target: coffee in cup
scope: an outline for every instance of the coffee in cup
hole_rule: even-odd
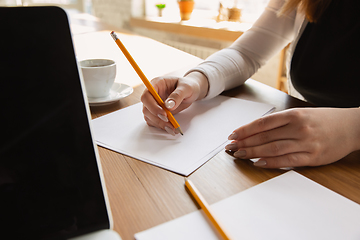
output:
[[[106,97],[110,94],[110,90],[115,81],[116,71],[116,65],[115,61],[108,59],[88,59],[80,61],[80,66],[82,73],[86,91],[88,97],[93,98],[97,98]]]

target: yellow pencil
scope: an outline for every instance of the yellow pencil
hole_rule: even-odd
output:
[[[113,30],[110,34],[121,50],[125,56],[139,76],[149,91],[157,102],[166,112],[169,120],[177,131],[182,135],[183,135],[182,131],[179,124],[178,123],[172,114],[165,106],[164,102],[155,90],[140,68],[130,54],[122,43],[117,36]]]
[[[229,240],[231,239],[227,233],[225,232],[223,227],[221,227],[220,223],[215,219],[214,215],[211,210],[210,207],[205,200],[198,190],[190,180],[186,179],[185,182],[186,187],[188,188],[191,194],[200,206],[204,212],[205,214],[213,225],[224,240]]]

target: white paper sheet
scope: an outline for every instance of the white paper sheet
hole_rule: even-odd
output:
[[[360,205],[332,191],[293,171],[283,174],[212,205],[212,210],[233,239],[270,240],[337,240],[341,239],[360,240]],[[134,235],[137,240],[197,240],[201,239],[212,240],[220,239],[207,220],[202,211],[197,211]]]
[[[190,107],[175,116],[184,134],[183,136],[179,134],[172,136],[164,131],[149,126],[145,123],[142,112],[142,103],[136,104],[96,119],[92,120],[93,133],[97,144],[110,149],[143,161],[186,176],[190,174],[202,165],[217,153],[222,150],[228,141],[227,138],[233,130],[258,118],[273,109],[271,105],[222,96],[209,100],[196,102]]]

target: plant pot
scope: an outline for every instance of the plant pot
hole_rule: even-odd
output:
[[[158,8],[158,17],[162,17],[162,13],[163,9],[162,8]]]
[[[179,1],[178,4],[179,4],[180,14],[181,20],[189,20],[193,11],[194,7],[194,1]]]
[[[228,20],[231,21],[239,22],[241,18],[241,9],[237,8],[233,7],[235,8],[232,8],[228,9]]]

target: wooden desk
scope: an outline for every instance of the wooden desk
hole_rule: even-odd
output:
[[[99,146],[99,150],[114,221],[114,230],[118,232],[124,240],[134,239],[134,234],[141,231],[197,210],[196,205],[185,190],[183,177],[173,173],[109,150]],[[263,169],[254,167],[250,161],[237,160],[222,151],[189,177],[198,187],[207,201],[211,204],[242,191],[278,175],[285,171],[274,169]],[[296,171],[332,190],[360,204],[360,152],[349,155],[342,160],[328,166],[296,168]],[[150,78],[155,74],[161,75],[178,68],[201,61],[192,56],[148,39],[129,34],[133,42],[140,41],[143,45],[129,45],[129,52],[136,51],[140,67],[144,69],[145,74]],[[248,80],[243,86],[224,93],[224,95],[273,104],[278,111],[294,107],[305,107],[309,105],[282,92],[252,80]],[[91,108],[92,117],[94,118],[128,106],[140,101],[141,94],[144,88],[136,75],[131,73],[131,66],[119,59],[120,77],[117,81],[128,79],[134,88],[134,94],[111,105]],[[103,44],[98,45],[101,51],[92,47],[81,49],[89,42],[96,42],[102,39],[102,32],[89,31],[88,33],[82,32],[74,35],[74,40],[79,58],[88,57],[104,54],[106,56],[114,56],[120,58],[121,52],[117,49],[115,55],[100,53],[110,49],[102,48]],[[146,43],[157,49],[158,55],[149,56],[149,49]],[[108,29],[97,22],[96,31],[103,30],[108,33],[114,29]],[[170,55],[164,59],[163,51],[171,51]],[[151,68],[143,67],[150,64]],[[158,65],[151,65],[154,61]],[[169,64],[162,68],[162,64]]]

